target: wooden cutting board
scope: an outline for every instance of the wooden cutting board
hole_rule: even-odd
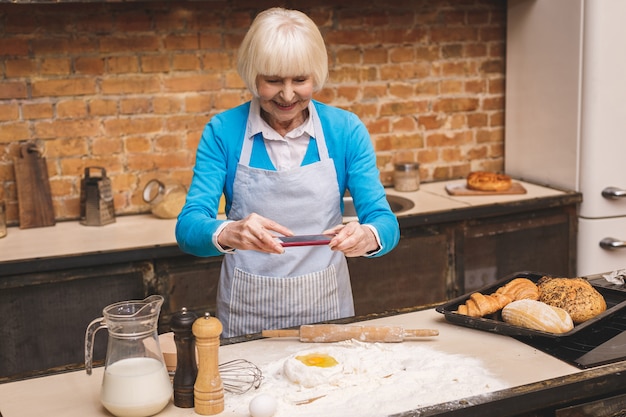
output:
[[[52,201],[46,161],[34,143],[28,143],[21,146],[20,151],[20,157],[14,159],[15,174],[18,198],[19,218],[19,225],[20,229],[39,227],[51,226],[55,225],[55,219]]]
[[[484,191],[472,190],[467,187],[467,183],[464,179],[463,181],[447,184],[445,188],[448,194],[456,196],[469,196],[492,195],[503,195],[524,194],[528,193],[521,183],[516,182],[512,182],[511,189],[504,191]]]

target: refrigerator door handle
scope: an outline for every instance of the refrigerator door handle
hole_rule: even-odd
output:
[[[602,195],[604,198],[611,199],[615,199],[619,198],[626,197],[626,190],[618,188],[619,187],[608,187],[603,190],[602,191]]]
[[[616,239],[608,237],[602,239],[599,244],[601,248],[609,250],[626,248],[626,242]]]

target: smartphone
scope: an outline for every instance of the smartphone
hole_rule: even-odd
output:
[[[292,236],[288,237],[284,236],[279,237],[280,242],[283,247],[302,246],[308,246],[327,245],[331,240],[334,235],[317,234],[315,235],[306,235]]]

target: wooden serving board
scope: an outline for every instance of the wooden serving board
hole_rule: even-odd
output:
[[[46,161],[41,155],[39,151],[34,144],[23,144],[20,150],[21,152],[20,157],[14,159],[15,174],[18,198],[19,218],[19,225],[20,229],[39,227],[51,226],[55,225],[55,219],[52,201]]]
[[[484,191],[472,190],[467,187],[467,181],[460,181],[462,182],[451,183],[446,185],[445,188],[448,194],[456,196],[469,196],[492,195],[503,195],[526,194],[527,190],[523,186],[523,185],[517,182],[512,182],[511,188],[505,191]]]

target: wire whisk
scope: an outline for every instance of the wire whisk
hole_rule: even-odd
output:
[[[218,365],[220,374],[223,385],[225,391],[237,395],[246,393],[253,388],[256,389],[260,386],[263,378],[262,371],[254,364],[244,359],[236,359]]]

